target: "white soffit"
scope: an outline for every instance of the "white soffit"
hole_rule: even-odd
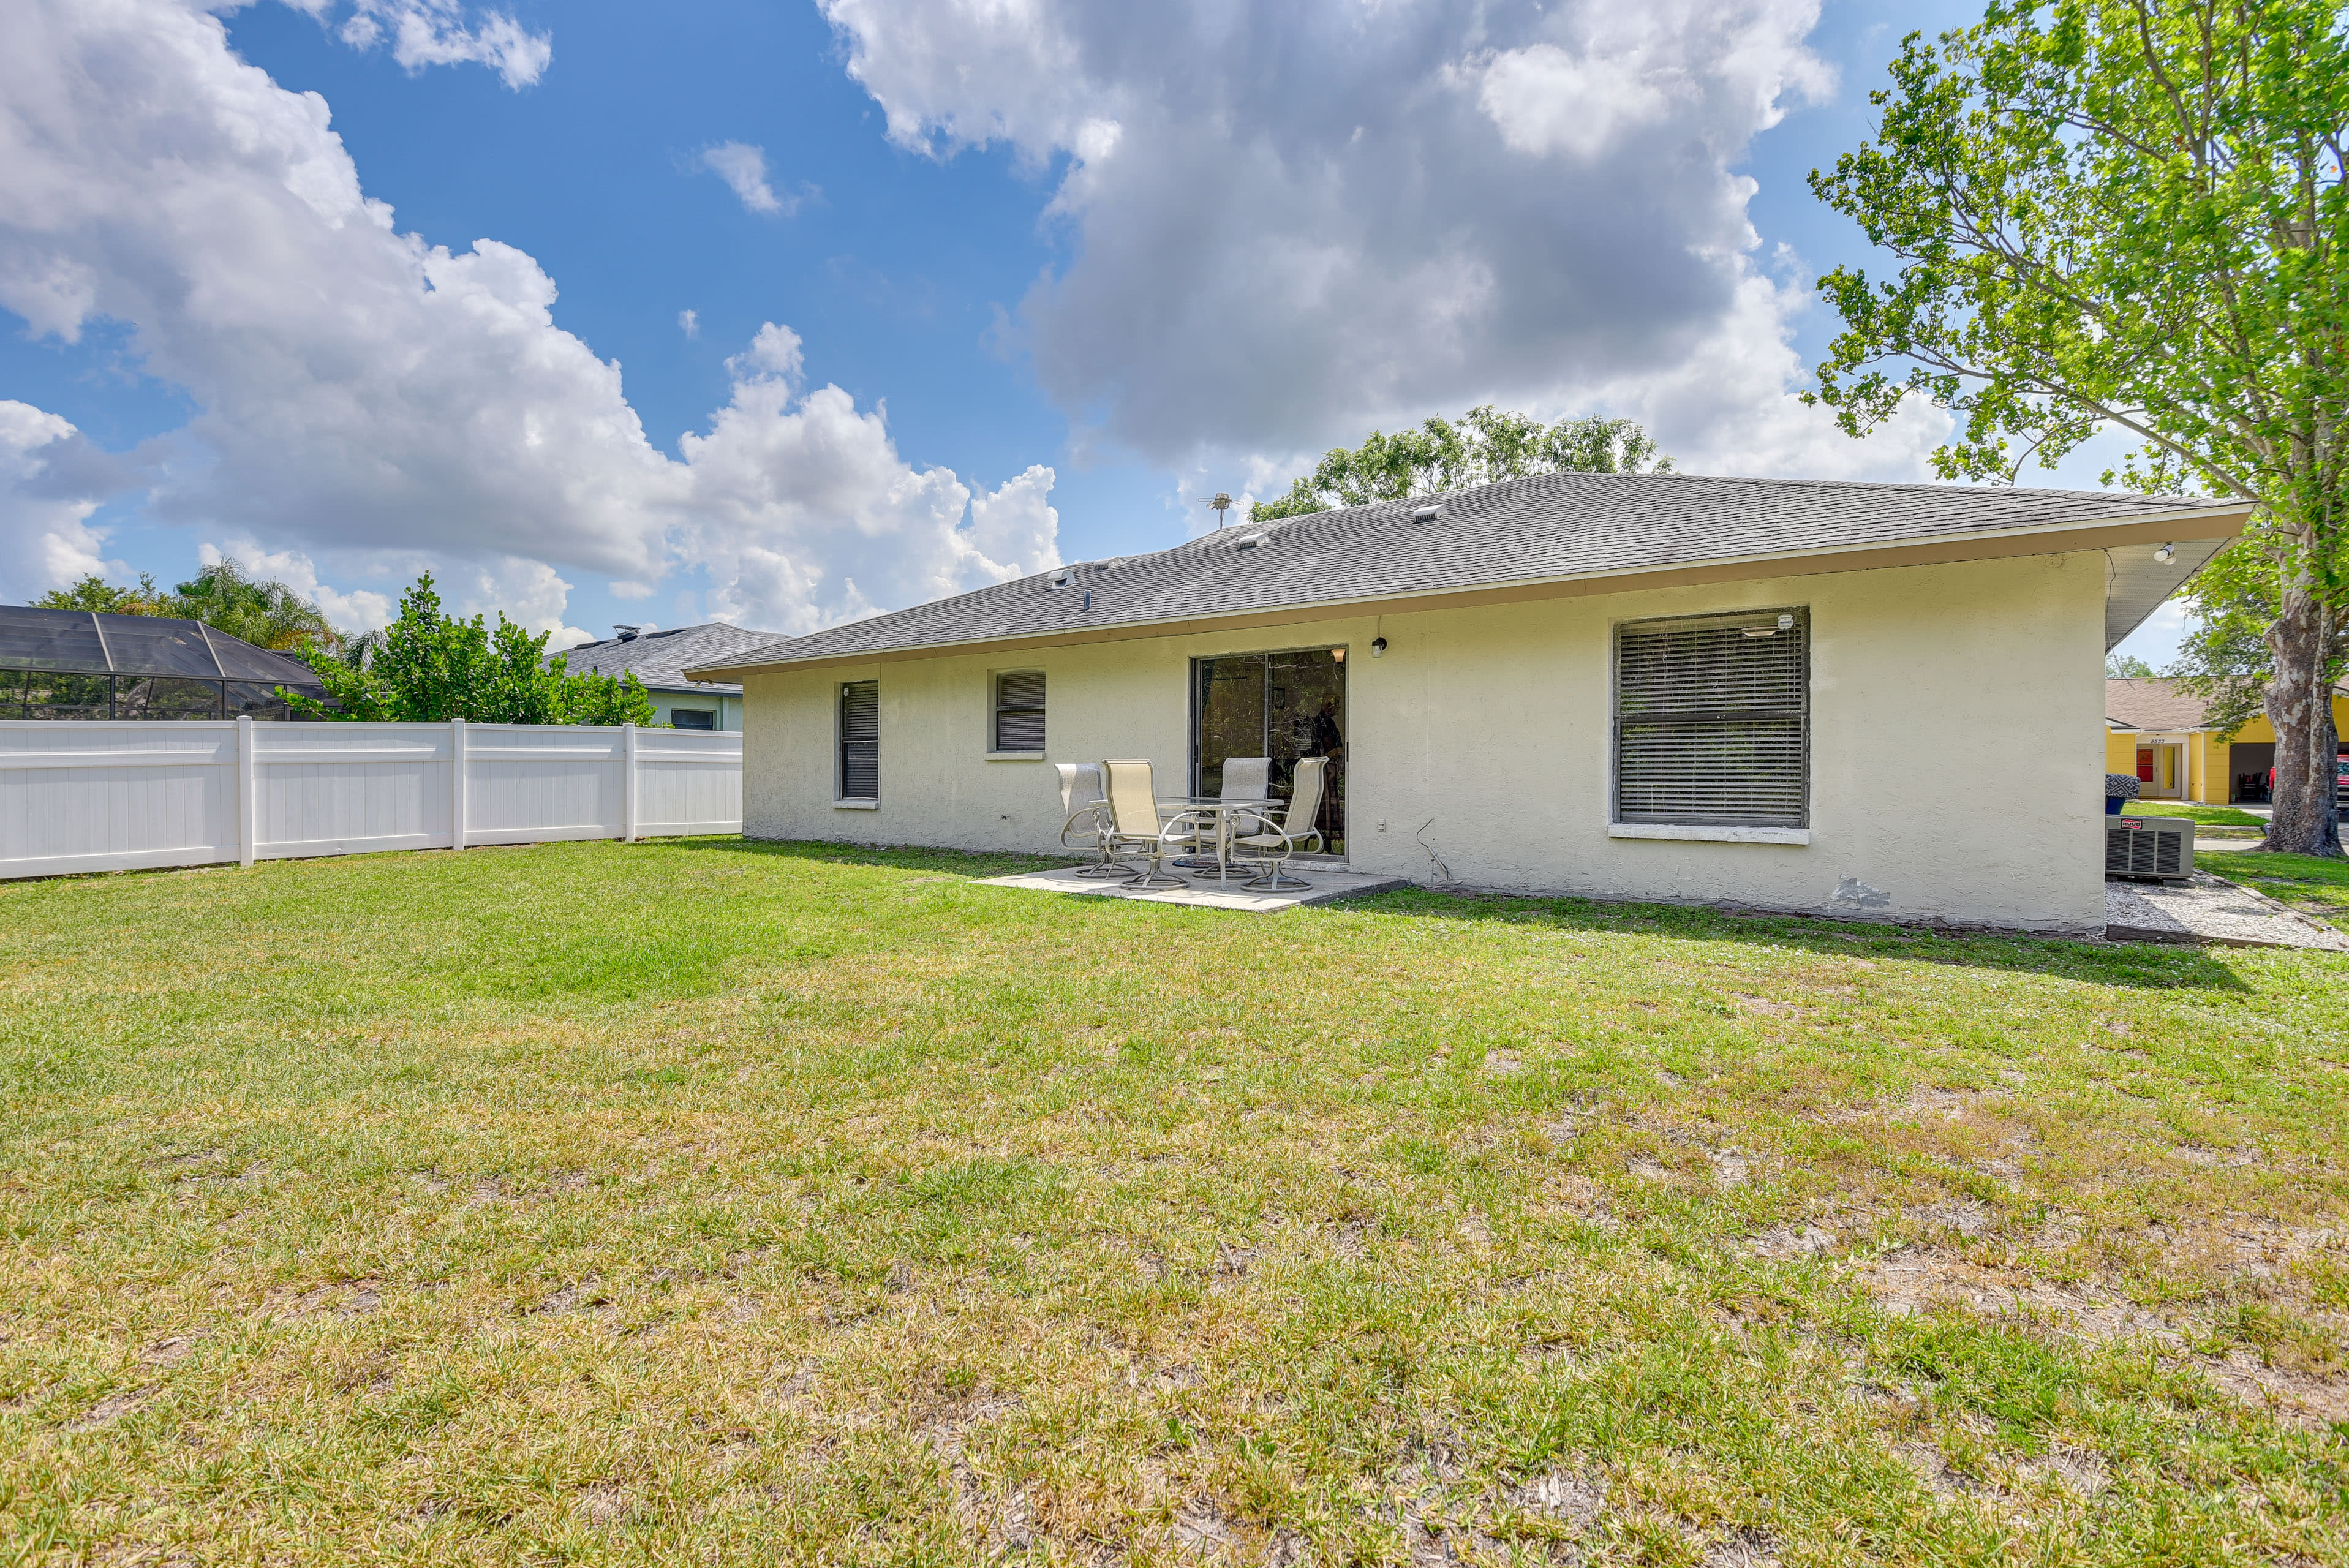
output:
[[[2105,647],[2108,652],[2133,633],[2229,541],[2220,539],[2170,541],[2174,557],[2167,562],[2156,560],[2156,552],[2164,547],[2158,542],[2110,547],[2106,551],[2108,560]]]

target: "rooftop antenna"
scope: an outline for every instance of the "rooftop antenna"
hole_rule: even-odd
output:
[[[1236,504],[1230,494],[1219,490],[1209,500],[1205,500],[1202,503],[1207,505],[1216,511],[1218,518],[1217,529],[1222,529],[1227,522],[1226,513]]]

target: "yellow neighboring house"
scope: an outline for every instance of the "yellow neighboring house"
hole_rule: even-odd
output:
[[[2106,771],[2137,776],[2143,783],[2142,798],[2212,804],[2267,800],[2276,737],[2267,717],[2257,717],[2229,740],[2205,724],[2205,701],[2180,690],[2168,678],[2109,679],[2106,682]],[[2333,700],[2335,729],[2349,738],[2349,688],[2337,689]]]

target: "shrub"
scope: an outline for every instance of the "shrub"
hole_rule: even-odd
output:
[[[302,655],[326,690],[325,702],[280,689],[297,710],[322,718],[359,721],[470,721],[538,725],[652,723],[655,709],[636,676],[570,675],[564,656],[544,657],[549,634],[532,634],[500,616],[494,632],[478,615],[467,621],[444,615],[429,573],[403,594],[399,616],[383,635],[362,640],[342,656],[314,647]]]

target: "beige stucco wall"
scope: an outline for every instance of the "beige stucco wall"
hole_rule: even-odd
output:
[[[2058,930],[2102,929],[2101,768],[2069,738],[2101,723],[2104,558],[2089,552],[1622,593],[1478,608],[1336,617],[1251,630],[751,675],[746,683],[746,833],[761,837],[1055,851],[1061,810],[1049,762],[986,760],[990,672],[1037,667],[1048,675],[1048,759],[1149,758],[1166,795],[1187,785],[1189,660],[1203,655],[1347,645],[1350,859],[1353,870],[1432,881],[1423,836],[1461,885]],[[1797,605],[1810,608],[1812,634],[1811,842],[1798,845],[1636,840],[1609,837],[1609,646],[1618,620]],[[835,691],[842,680],[880,681],[882,783],[877,810],[833,806]],[[1886,901],[1862,908],[1834,895],[1848,881],[1882,892]]]

